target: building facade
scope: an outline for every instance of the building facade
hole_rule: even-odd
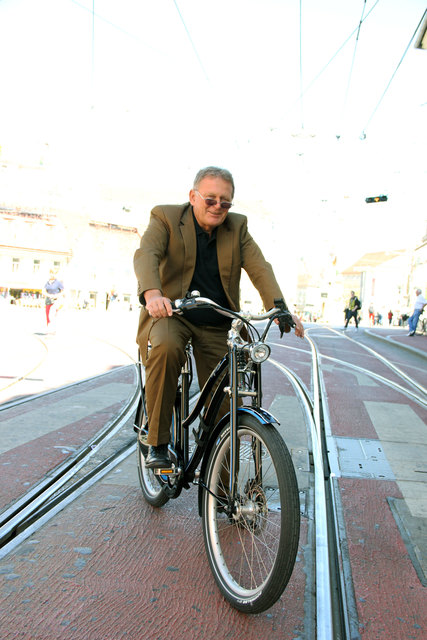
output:
[[[44,302],[42,292],[52,270],[64,284],[66,305],[79,308],[107,308],[111,302],[125,306],[136,304],[136,282],[132,264],[134,251],[139,245],[140,237],[136,228],[91,220],[74,219],[71,215],[69,225],[56,215],[2,208],[0,212],[0,295],[23,306],[42,306]]]

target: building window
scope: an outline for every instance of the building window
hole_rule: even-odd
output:
[[[12,261],[12,272],[17,272],[19,268],[20,260],[19,258],[13,258]]]
[[[34,260],[33,261],[33,273],[36,273],[40,271],[40,260],[36,259]]]
[[[61,264],[59,261],[54,261],[53,266],[54,264],[54,269],[55,271],[59,271]]]

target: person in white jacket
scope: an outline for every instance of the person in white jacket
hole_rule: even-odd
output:
[[[423,295],[421,289],[416,289],[416,298],[414,306],[414,310],[411,316],[409,317],[408,322],[409,331],[408,336],[414,336],[415,334],[420,315],[421,315],[427,303],[427,301]]]

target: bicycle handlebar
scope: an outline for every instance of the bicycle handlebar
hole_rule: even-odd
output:
[[[259,321],[271,319],[275,316],[279,319],[279,328],[282,336],[284,332],[289,332],[291,327],[295,327],[295,323],[283,299],[275,299],[274,302],[276,306],[262,314],[252,314],[248,312],[236,312],[222,307],[211,299],[202,297],[197,292],[193,292],[185,297],[171,302],[173,311],[178,313],[185,309],[188,309],[205,306],[209,306],[213,308],[219,313],[227,317],[234,318],[239,318],[246,322]]]

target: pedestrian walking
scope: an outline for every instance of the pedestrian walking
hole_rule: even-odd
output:
[[[369,316],[369,322],[371,326],[374,326],[375,323],[374,308],[373,304],[371,303],[368,310]]]
[[[56,317],[61,306],[60,302],[64,289],[62,281],[58,280],[54,271],[50,271],[50,276],[43,289],[45,297],[45,303],[46,325],[49,330],[49,326]]]
[[[358,313],[361,308],[361,304],[359,299],[356,296],[354,291],[351,291],[351,296],[348,305],[345,310],[346,314],[346,318],[345,323],[344,330],[347,329],[349,323],[352,317],[354,319],[356,327],[356,331],[358,328]]]

